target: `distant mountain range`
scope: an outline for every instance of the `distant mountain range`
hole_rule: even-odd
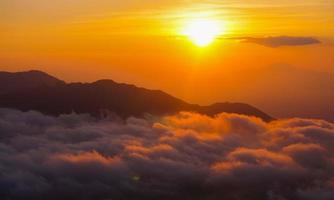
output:
[[[117,83],[111,80],[101,80],[91,83],[67,83],[45,73],[40,71],[30,71],[26,72],[19,72],[15,73],[5,72],[0,72],[0,107],[15,108],[23,111],[32,110],[36,110],[46,114],[55,115],[74,112],[79,113],[88,113],[94,116],[99,117],[112,113],[122,117],[139,116],[146,114],[160,115],[171,114],[181,111],[191,111],[209,115],[214,115],[222,112],[235,113],[259,117],[266,121],[272,120],[272,117],[256,108],[247,104],[239,103],[218,103],[208,106],[202,106],[188,103],[159,90],[150,90],[126,84]]]

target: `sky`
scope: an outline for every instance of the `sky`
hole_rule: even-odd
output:
[[[331,90],[330,74],[334,74],[334,1],[328,0],[275,0],[271,1],[257,0],[228,0],[224,1],[212,0],[203,1],[197,0],[157,0],[60,0],[56,1],[34,0],[0,0],[0,70],[11,71],[20,71],[34,69],[42,70],[68,82],[89,82],[104,78],[109,78],[119,82],[129,83],[152,89],[160,89],[192,103],[207,104],[222,101],[234,101],[250,103],[278,117],[290,117],[294,115],[300,115],[308,117],[323,117],[322,110],[326,110],[329,103],[328,99],[334,96]],[[184,27],[196,19],[216,20],[224,30],[208,46],[200,47],[183,34]],[[330,80],[319,84],[323,79]],[[308,103],[300,104],[301,99]],[[318,109],[310,108],[316,104]]]

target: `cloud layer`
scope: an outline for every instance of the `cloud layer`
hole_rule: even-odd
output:
[[[274,48],[284,46],[301,46],[308,45],[317,44],[321,43],[318,39],[310,37],[301,37],[283,36],[279,36],[277,37],[269,37],[259,38],[249,37],[233,38],[236,39],[244,41],[242,42],[247,42],[254,43],[265,46]]]
[[[218,199],[245,200],[283,200],[287,199],[300,200],[328,200],[334,198],[334,124],[321,120],[299,119],[288,119],[266,123],[259,119],[240,115],[223,113],[213,118],[193,113],[181,113],[177,115],[159,118],[151,117],[144,119],[130,118],[125,121],[116,119],[96,120],[84,115],[65,115],[55,118],[35,112],[23,112],[12,110],[0,109],[0,199],[49,199],[89,199],[99,200],[114,199],[119,200],[146,199],[183,199],[214,200]]]

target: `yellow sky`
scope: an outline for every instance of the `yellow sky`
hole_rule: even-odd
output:
[[[221,92],[219,85],[228,84],[221,79],[233,80],[241,72],[283,63],[298,67],[330,72],[334,72],[334,45],[334,0],[277,0],[273,1],[255,0],[229,0],[225,1],[213,0],[202,1],[198,0],[161,0],[59,0],[55,1],[37,0],[0,0],[0,70],[14,71],[32,69],[41,69],[67,81],[92,81],[102,78],[110,78],[117,81],[131,83],[148,88],[161,89],[192,102],[207,103],[223,100],[239,85],[234,82],[229,91]],[[195,45],[180,33],[189,20],[202,17],[217,20],[225,24],[225,34],[204,49]],[[228,38],[239,37],[255,37],[282,36],[311,37],[321,40],[321,44],[301,46],[288,46],[273,48],[253,43],[247,43]],[[207,91],[205,95],[193,92],[194,86],[198,86],[200,90]],[[230,100],[238,100],[236,96]]]

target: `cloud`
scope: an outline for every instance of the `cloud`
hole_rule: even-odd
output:
[[[130,199],[198,199],[213,200],[220,199],[275,200],[282,199],[311,200],[315,199],[328,200],[333,198],[334,180],[334,124],[322,120],[302,119],[291,119],[279,120],[268,123],[257,118],[234,114],[223,113],[213,117],[184,112],[176,115],[161,117],[152,117],[147,119],[131,118],[124,121],[117,119],[97,120],[88,116],[74,114],[55,117],[47,116],[37,112],[23,112],[5,109],[0,109],[0,198],[16,200],[25,199],[82,199],[87,200]]]
[[[265,46],[275,48],[283,46],[300,46],[316,44],[320,44],[322,42],[321,41],[315,38],[311,37],[301,37],[283,36],[279,36],[275,37],[265,37],[261,38],[249,37],[245,37],[231,38],[233,39],[240,40],[244,42],[254,43]]]

